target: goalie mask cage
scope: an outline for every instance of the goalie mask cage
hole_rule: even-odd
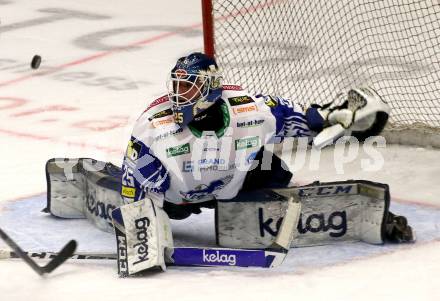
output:
[[[384,133],[388,142],[440,146],[440,0],[313,0],[202,0],[205,53],[215,57],[223,73],[225,82],[242,86],[251,93],[265,93],[290,98],[306,107],[312,103],[323,104],[333,100],[337,94],[355,86],[368,85],[374,88],[392,108],[389,125]]]

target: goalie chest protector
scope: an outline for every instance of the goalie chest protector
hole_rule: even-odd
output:
[[[270,141],[274,137],[276,129],[276,120],[262,98],[256,98],[249,95],[237,86],[227,86],[222,95],[222,108],[225,126],[217,132],[206,131],[202,133],[191,127],[180,128],[174,123],[171,111],[171,103],[167,101],[168,107],[161,106],[161,110],[147,119],[148,114],[142,115],[133,133],[133,137],[149,148],[151,153],[159,159],[169,173],[170,181],[170,186],[165,195],[166,200],[173,203],[201,202],[216,199],[230,199],[236,196],[241,187],[254,158],[261,147]]]

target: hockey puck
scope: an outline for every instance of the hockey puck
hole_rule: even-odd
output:
[[[39,68],[39,67],[41,63],[41,56],[37,55],[33,55],[35,56],[33,57],[31,63],[31,67],[32,69],[36,69]]]

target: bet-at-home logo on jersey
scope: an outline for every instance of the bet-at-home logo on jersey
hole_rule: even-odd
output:
[[[185,144],[173,147],[168,148],[166,149],[166,153],[168,158],[170,157],[179,156],[181,155],[190,153],[190,147],[189,143],[187,143]]]
[[[259,145],[259,137],[257,136],[253,136],[255,137],[251,137],[239,139],[235,140],[235,150],[239,150],[244,149],[258,147]]]

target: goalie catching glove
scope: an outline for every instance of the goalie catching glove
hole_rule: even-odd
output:
[[[306,113],[306,117],[311,129],[319,133],[314,140],[314,146],[321,147],[332,142],[344,135],[351,135],[362,141],[367,138],[378,134],[382,131],[386,124],[390,110],[388,104],[372,88],[363,87],[350,90],[347,95],[347,98],[342,105],[334,105],[334,101],[322,106],[313,103]]]

